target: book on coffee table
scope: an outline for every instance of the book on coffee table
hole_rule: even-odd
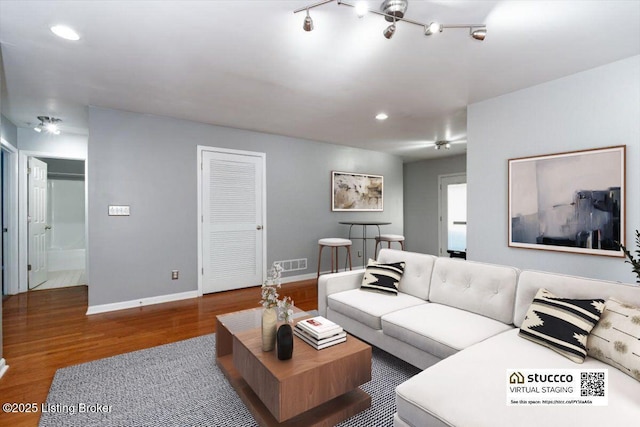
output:
[[[320,345],[342,338],[346,337],[346,332],[343,330],[333,335],[320,339],[317,338],[312,334],[305,330],[298,325],[294,327],[294,332],[296,332],[304,337],[309,339],[316,344]]]
[[[313,337],[317,339],[321,339],[333,336],[343,331],[343,328],[331,321],[321,316],[317,316],[312,318],[299,321],[296,326],[309,333]]]
[[[336,336],[321,340],[316,340],[310,337],[298,328],[294,328],[294,334],[299,338],[317,350],[320,350],[341,343],[346,342],[346,334],[344,331]]]

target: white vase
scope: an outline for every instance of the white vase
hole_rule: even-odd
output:
[[[277,310],[274,308],[267,308],[263,310],[262,317],[262,351],[272,351],[275,346],[277,327]]]

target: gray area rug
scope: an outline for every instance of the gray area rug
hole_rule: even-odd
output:
[[[55,374],[40,420],[40,427],[81,426],[257,426],[257,424],[215,363],[215,333],[191,339],[60,369]],[[417,373],[418,369],[374,347],[372,362],[372,380],[361,387],[372,396],[371,408],[343,422],[339,426],[350,427],[392,426],[395,409],[395,387]]]

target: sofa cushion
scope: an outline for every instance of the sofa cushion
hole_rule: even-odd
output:
[[[640,406],[638,402],[638,382],[616,369],[608,369],[608,406],[507,406],[505,397],[507,369],[576,369],[576,365],[568,359],[539,345],[519,338],[517,328],[497,335],[446,358],[398,386],[396,390],[396,399],[398,415],[410,424],[416,426],[432,425],[436,422],[452,426],[494,427],[499,426],[567,426],[598,427],[624,424],[640,417]],[[588,356],[580,369],[605,369],[609,366]]]
[[[357,289],[351,290],[328,295],[328,306],[334,311],[358,321],[373,329],[381,330],[381,317],[391,312],[421,304],[427,304],[425,301],[410,295],[400,293],[396,296],[392,297],[380,293]]]
[[[544,288],[555,294],[568,298],[599,298],[606,299],[612,297],[632,305],[640,306],[640,287],[636,285],[564,275],[552,273],[525,270],[520,273],[516,294],[516,299],[514,315],[514,323],[517,327],[521,326],[522,322],[534,296],[540,288]]]
[[[447,357],[469,346],[501,332],[512,329],[512,327],[496,320],[455,308],[440,304],[431,303],[416,306],[393,312],[382,316],[382,329],[385,334],[432,354],[442,359]]]
[[[377,260],[382,263],[386,263],[405,262],[405,270],[402,279],[400,280],[398,288],[400,292],[411,295],[424,300],[428,300],[430,283],[434,264],[437,257],[431,255],[392,249],[384,248],[379,252]]]
[[[430,288],[429,300],[479,314],[508,324],[512,323],[516,284],[519,270],[515,268],[448,258],[438,258],[435,263]]]
[[[398,295],[398,284],[403,274],[405,266],[405,262],[388,263],[386,264],[378,262],[372,259],[369,259],[363,278],[361,286],[361,289],[375,291],[394,295]]]
[[[520,329],[519,336],[549,348],[577,363],[582,363],[587,353],[586,349],[587,337],[599,319],[604,308],[604,299],[571,299],[559,297],[544,289],[540,289],[534,298],[527,313]]]
[[[587,342],[588,355],[612,366],[640,381],[640,308],[624,303],[613,298],[609,298],[605,304],[605,309],[599,321],[589,335]]]

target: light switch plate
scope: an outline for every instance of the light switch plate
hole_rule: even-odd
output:
[[[130,216],[130,206],[128,205],[109,205],[108,210],[108,215],[111,216]]]

